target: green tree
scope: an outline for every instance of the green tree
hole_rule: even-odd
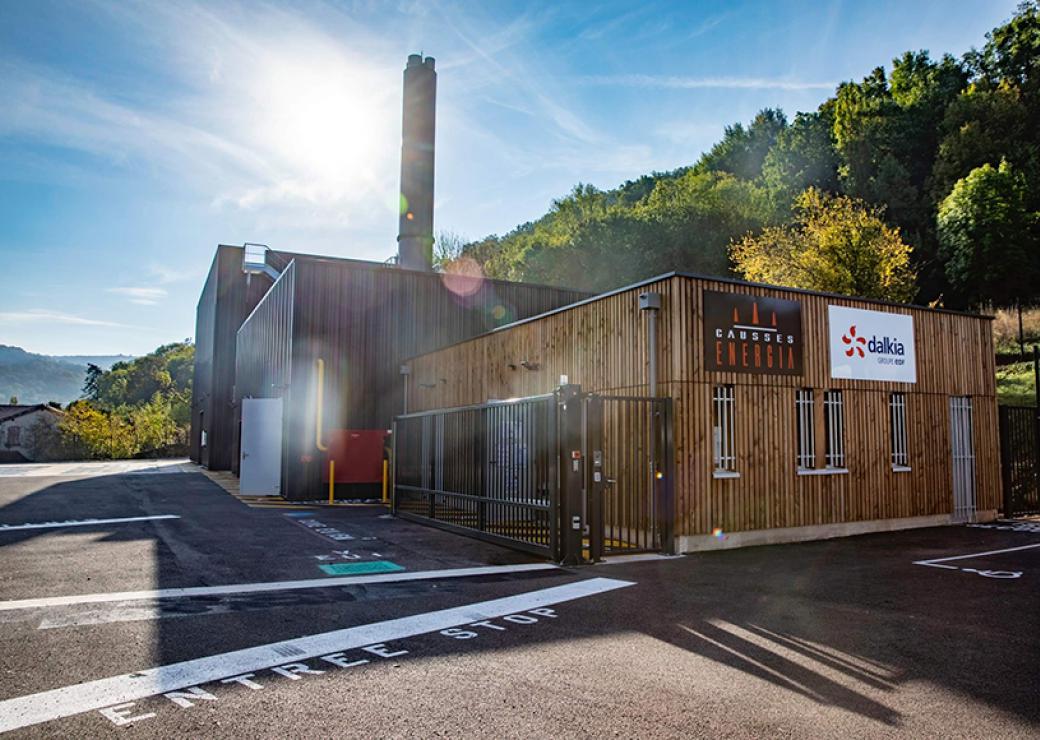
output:
[[[1020,3],[1011,20],[986,34],[987,42],[981,51],[973,51],[966,55],[966,61],[981,81],[988,82],[993,88],[1005,82],[1013,84],[1030,97],[1040,94],[1040,37],[1040,4],[1035,0]]]
[[[1006,159],[1015,167],[1029,173],[1037,173],[1038,154],[1037,147],[1030,139],[1036,135],[1030,130],[1029,113],[1017,88],[1005,82],[993,88],[973,84],[948,106],[941,126],[942,136],[932,174],[931,187],[933,200],[938,204],[949,194],[955,183],[977,167]]]
[[[1036,280],[1040,278],[1035,231],[1036,216],[1027,210],[1025,199],[1026,178],[1005,160],[996,168],[989,164],[976,168],[956,184],[940,206],[937,219],[942,259],[957,305],[971,305],[986,302],[1007,305],[1036,295]]]
[[[761,175],[764,161],[768,153],[787,126],[786,115],[779,109],[764,109],[758,113],[746,128],[740,123],[725,127],[723,139],[715,144],[711,150],[702,156],[695,169],[700,172],[726,172],[745,180],[753,180]]]
[[[99,382],[104,372],[99,366],[93,363],[88,363],[82,391],[83,397],[88,399],[97,400],[100,392]]]
[[[17,396],[13,395],[9,397],[9,404],[12,405],[18,405],[19,401]]]
[[[76,457],[118,459],[133,457],[138,452],[139,447],[134,440],[131,427],[121,414],[107,413],[88,400],[80,400],[70,404],[58,425],[66,448],[77,452]]]
[[[791,125],[779,133],[775,143],[766,156],[762,168],[762,182],[769,192],[775,208],[783,218],[788,218],[794,198],[810,186],[829,192],[837,192],[840,186],[838,175],[839,160],[835,149],[833,132],[834,122],[833,101],[827,101],[816,113],[798,113]]]
[[[810,187],[795,200],[795,223],[790,226],[768,227],[756,236],[748,235],[733,244],[730,253],[737,272],[752,281],[858,296],[897,301],[908,301],[915,292],[915,275],[910,264],[911,248],[903,242],[897,230],[882,221],[880,210],[848,197],[829,195]]]

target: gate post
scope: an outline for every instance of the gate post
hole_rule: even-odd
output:
[[[582,419],[581,386],[575,384],[561,385],[557,393],[559,433],[559,479],[560,514],[558,525],[560,529],[561,563],[568,565],[576,565],[582,563],[582,545],[583,525],[582,508],[584,488],[584,467],[582,457]]]
[[[1033,458],[1033,473],[1031,482],[1034,495],[1040,501],[1040,347],[1034,344],[1033,349],[1034,381],[1034,410],[1033,427],[1034,431]]]
[[[1010,416],[1009,409],[998,405],[998,413],[1003,497],[1003,515],[1005,519],[1013,518],[1012,465],[1011,459]]]
[[[391,512],[395,517],[398,513],[398,504],[396,487],[397,475],[397,459],[398,422],[396,418],[392,421],[391,430],[391,439],[389,473],[389,481],[388,483],[391,508]]]
[[[665,554],[675,555],[675,483],[676,469],[674,455],[674,400],[666,397],[653,401],[659,405],[660,428],[660,447],[663,459],[655,475],[658,503],[658,519],[660,526],[661,547]]]

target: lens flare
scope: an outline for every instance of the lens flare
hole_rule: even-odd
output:
[[[459,297],[468,297],[474,295],[483,287],[485,280],[482,268],[473,258],[464,256],[448,263],[442,276],[442,280],[446,288]]]
[[[722,528],[714,528],[712,532],[712,536],[720,540],[725,540],[726,536]]]

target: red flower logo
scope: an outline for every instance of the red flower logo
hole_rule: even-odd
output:
[[[853,357],[857,352],[859,357],[864,358],[865,354],[861,345],[867,345],[865,338],[856,336],[856,325],[851,325],[847,334],[842,334],[842,342],[848,345],[852,345],[845,352],[846,356]]]

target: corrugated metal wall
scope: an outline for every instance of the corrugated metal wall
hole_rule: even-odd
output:
[[[324,360],[323,429],[387,429],[403,407],[399,367],[404,358],[471,337],[519,318],[529,317],[586,297],[585,293],[563,289],[405,270],[375,263],[296,256],[291,285],[280,280],[259,305],[240,332],[236,394],[239,399],[247,395],[284,397],[286,463],[283,467],[283,494],[297,499],[319,495],[321,453],[317,450],[315,426],[317,395],[316,360]],[[279,369],[287,343],[291,343],[292,362],[288,377]],[[290,316],[288,295],[293,296]]]
[[[213,417],[210,402],[213,384],[213,365],[216,306],[217,263],[219,258],[219,253],[214,259],[197,306],[195,337],[195,354],[192,393],[192,413],[189,452],[190,459],[203,465],[209,465],[208,444],[205,449],[201,447],[201,434],[204,424]]]
[[[197,308],[196,343],[196,357],[193,383],[192,458],[214,470],[233,469],[237,464],[237,425],[233,392],[236,368],[236,334],[243,321],[264,296],[273,283],[266,275],[246,276],[242,269],[243,247],[219,245]],[[268,251],[268,263],[278,269],[287,264],[295,255]],[[198,443],[203,427],[207,433],[207,450],[200,454]]]
[[[289,386],[291,378],[292,340],[292,326],[296,267],[292,261],[240,328],[237,334],[235,392],[236,405],[243,397],[280,397]]]

